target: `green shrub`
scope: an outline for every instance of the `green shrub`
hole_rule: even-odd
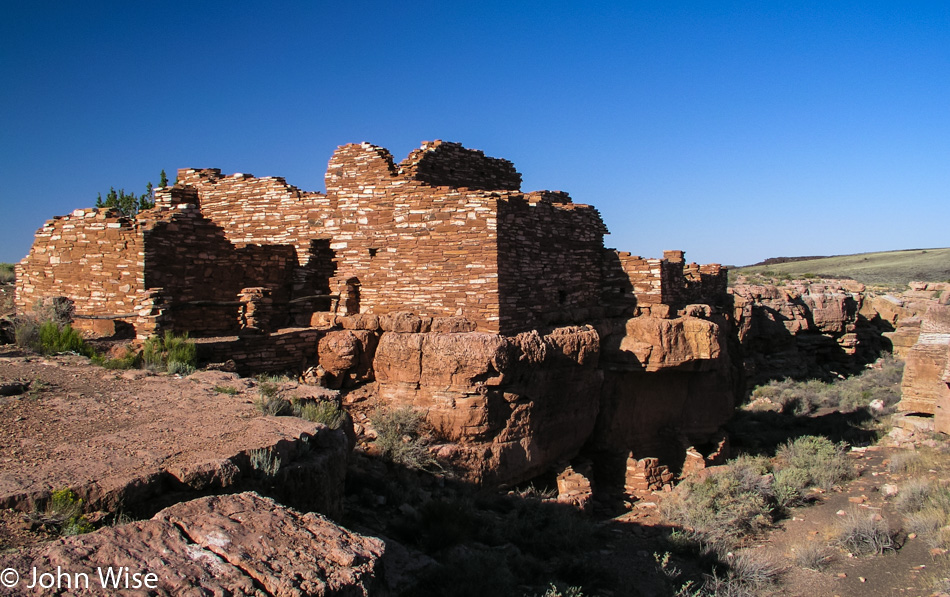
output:
[[[239,393],[239,389],[229,386],[220,385],[216,385],[212,388],[214,392],[230,395],[235,395]]]
[[[826,490],[838,483],[854,477],[854,468],[847,455],[847,446],[843,443],[836,444],[822,436],[802,436],[780,447],[776,455],[776,469],[800,469],[808,478],[807,486],[814,485]],[[789,483],[801,477],[793,477],[793,473],[785,473]]]
[[[803,469],[791,467],[777,470],[774,474],[773,490],[777,504],[784,508],[798,505],[804,502],[805,491],[809,486],[812,480],[810,474]]]
[[[0,284],[9,284],[15,282],[15,275],[14,264],[5,262],[0,264]]]
[[[82,515],[82,501],[71,489],[65,488],[53,492],[41,517],[44,522],[58,527],[60,535],[76,535],[91,532],[95,527]]]
[[[381,456],[395,463],[411,469],[429,469],[436,465],[436,461],[425,447],[423,435],[424,427],[424,416],[408,406],[395,409],[380,408],[372,415],[371,422],[377,434],[374,444]]]
[[[767,527],[772,522],[772,509],[769,498],[761,492],[758,482],[751,483],[746,474],[728,468],[713,472],[700,480],[688,479],[676,487],[672,494],[662,503],[661,511],[669,521],[682,527],[705,548],[720,551],[734,547],[743,536]]]
[[[167,330],[163,336],[152,336],[145,341],[142,352],[142,359],[146,368],[155,371],[164,371],[174,374],[186,375],[194,372],[197,365],[197,346],[188,339],[188,334],[177,335]]]
[[[345,419],[345,411],[333,401],[319,401],[317,402],[309,402],[300,407],[299,412],[299,416],[304,419],[309,421],[323,424],[332,429],[337,429],[341,427]]]

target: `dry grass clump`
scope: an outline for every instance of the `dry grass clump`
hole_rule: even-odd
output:
[[[933,547],[950,548],[950,485],[942,481],[912,480],[901,487],[896,503],[898,509],[904,516],[907,530],[915,533]]]
[[[866,512],[860,512],[852,508],[837,522],[837,543],[844,548],[857,555],[881,554],[889,550],[894,551],[898,548],[893,533],[889,528],[887,522],[878,514]]]
[[[795,565],[802,568],[816,571],[820,571],[827,567],[834,558],[834,554],[828,547],[817,542],[809,541],[793,546],[792,551],[791,558]]]
[[[428,451],[425,445],[426,426],[423,414],[408,406],[399,408],[379,408],[370,419],[371,423],[377,434],[374,445],[382,457],[411,469],[429,469],[436,465],[435,459]]]

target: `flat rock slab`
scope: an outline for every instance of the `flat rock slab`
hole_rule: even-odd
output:
[[[97,595],[228,595],[363,596],[377,593],[381,579],[380,560],[385,549],[382,541],[352,533],[318,514],[302,514],[249,491],[245,493],[201,498],[166,508],[149,520],[99,530],[95,533],[62,539],[15,554],[0,555],[0,595],[62,594]]]
[[[4,421],[0,435],[0,506],[28,511],[44,501],[52,491],[69,487],[85,500],[86,510],[127,508],[171,489],[210,490],[232,486],[249,468],[247,455],[254,449],[270,448],[287,464],[302,452],[303,437],[311,459],[315,448],[345,459],[345,439],[342,434],[299,418],[262,416],[252,404],[258,393],[251,382],[230,373],[206,371],[184,378],[137,371],[110,371],[91,365],[85,358],[65,356],[48,358],[0,356],[0,381],[29,380],[27,393],[0,398],[0,420]],[[214,388],[234,388],[235,394],[218,392]]]

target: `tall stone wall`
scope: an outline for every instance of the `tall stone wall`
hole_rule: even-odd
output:
[[[133,219],[120,217],[116,211],[80,209],[68,216],[58,217],[48,221],[36,234],[36,239],[29,254],[16,267],[16,304],[19,312],[31,312],[36,301],[44,297],[63,296],[72,300],[77,314],[98,316],[117,313],[131,313],[139,295],[145,288],[143,230]]]
[[[326,186],[337,207],[335,214],[324,222],[321,232],[333,239],[329,247],[335,252],[336,273],[330,285],[335,293],[349,284],[357,290],[359,312],[381,314],[397,311],[410,311],[425,317],[465,315],[482,329],[492,331],[498,330],[497,195],[486,191],[469,191],[463,188],[433,187],[399,175],[390,155],[383,149],[367,144],[342,146],[332,157],[327,173]]]
[[[235,245],[226,237],[224,229],[204,216],[203,212],[193,205],[181,204],[172,209],[145,212],[138,217],[144,227],[145,249],[145,284],[147,288],[161,288],[170,301],[171,323],[176,330],[200,334],[229,333],[238,330],[239,294],[243,288],[265,287],[275,303],[285,303],[289,300],[294,271],[297,265],[297,256],[293,245]],[[269,322],[268,327],[278,327],[290,323],[286,320]]]
[[[500,333],[512,334],[554,323],[563,324],[588,322],[600,307],[602,280],[603,236],[607,231],[596,209],[587,205],[573,204],[566,193],[541,192],[511,197],[498,202],[498,290],[501,307]]]

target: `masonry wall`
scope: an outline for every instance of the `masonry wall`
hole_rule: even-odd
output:
[[[498,201],[498,280],[500,311],[499,327],[502,334],[513,334],[553,323],[580,323],[590,320],[590,310],[600,306],[602,282],[603,236],[607,231],[596,209],[587,205],[573,204],[566,193],[537,192],[507,197]]]
[[[628,253],[610,250],[603,253],[604,299],[616,302],[622,301],[629,296],[635,297],[635,304],[647,306],[660,303],[679,308],[687,304],[719,304],[726,292],[727,286],[727,269],[718,264],[699,265],[695,263],[685,263],[683,251],[664,251],[663,259],[645,258]]]
[[[148,211],[139,216],[145,231],[145,283],[147,288],[161,288],[171,300],[171,321],[176,331],[203,334],[229,333],[238,330],[238,295],[243,288],[260,287],[267,288],[276,304],[289,300],[294,271],[297,265],[297,254],[293,245],[235,245],[226,237],[224,229],[204,216],[197,207],[182,204],[170,209]],[[288,324],[284,321],[269,322],[273,328]]]
[[[337,206],[335,215],[325,220],[321,232],[332,238],[330,247],[335,253],[336,273],[330,284],[333,292],[343,292],[348,282],[358,290],[358,312],[380,314],[407,310],[423,317],[440,317],[462,315],[477,323],[479,331],[498,330],[497,265],[497,194],[444,186],[435,187],[401,175],[387,150],[367,144],[342,146],[330,160],[326,180],[327,192]],[[455,174],[477,183],[477,174],[460,171]],[[401,165],[409,168],[408,160]]]
[[[144,254],[141,229],[134,220],[118,216],[118,212],[93,209],[79,209],[68,216],[58,217],[48,221],[37,233],[31,251],[16,267],[16,303],[18,312],[29,312],[40,297],[64,296],[73,300],[76,313],[80,315],[107,315],[132,312],[138,295],[144,288]]]

